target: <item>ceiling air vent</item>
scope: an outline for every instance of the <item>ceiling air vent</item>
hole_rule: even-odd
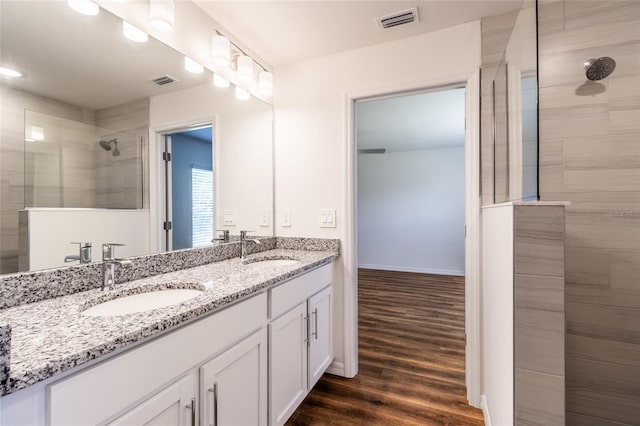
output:
[[[168,75],[165,75],[160,77],[152,79],[152,82],[156,84],[157,85],[161,86],[172,83],[172,82],[177,81],[176,79]]]
[[[382,17],[376,19],[376,24],[380,32],[381,31],[386,30],[390,28],[399,26],[407,24],[414,22],[419,22],[419,17],[417,8],[413,8]]]

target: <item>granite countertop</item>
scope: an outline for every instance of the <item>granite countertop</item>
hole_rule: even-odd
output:
[[[119,284],[114,291],[103,292],[97,289],[10,308],[0,311],[0,324],[8,324],[11,328],[11,354],[9,376],[5,387],[1,391],[0,396],[4,396],[127,346],[140,342],[180,324],[209,313],[275,285],[306,271],[331,262],[339,256],[337,251],[314,251],[275,249],[251,255],[246,259],[260,259],[289,258],[299,260],[299,264],[265,268],[252,266],[236,258]],[[167,288],[185,288],[204,289],[203,293],[194,298],[173,306],[119,316],[103,317],[81,315],[82,310],[101,302],[121,296]]]

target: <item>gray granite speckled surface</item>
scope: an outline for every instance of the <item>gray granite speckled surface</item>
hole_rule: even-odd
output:
[[[9,375],[10,367],[11,343],[11,325],[5,324],[0,326],[0,394],[4,394],[5,385]]]
[[[0,311],[0,324],[11,324],[11,366],[8,379],[2,395],[9,394],[116,350],[141,341],[179,324],[212,312],[228,304],[242,299],[318,266],[332,262],[338,257],[338,251],[310,251],[278,249],[256,254],[252,257],[279,258],[293,258],[300,261],[296,265],[265,268],[243,263],[239,258],[235,258],[154,276],[121,284],[113,291],[120,296],[161,288],[206,288],[202,295],[173,306],[114,317],[91,317],[80,314],[83,309],[114,297],[96,289],[14,307]]]

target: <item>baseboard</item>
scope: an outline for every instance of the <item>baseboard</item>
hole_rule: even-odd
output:
[[[327,373],[338,376],[345,377],[346,377],[345,371],[345,367],[344,363],[334,361],[327,369],[326,372]]]
[[[490,426],[492,425],[490,417],[489,410],[487,402],[486,397],[483,393],[481,396],[481,408],[483,412],[485,426]]]
[[[405,266],[383,265],[363,264],[359,264],[358,268],[401,272],[423,273],[428,274],[443,275],[464,276],[465,274],[464,270],[453,270],[439,269],[429,268],[411,267]]]

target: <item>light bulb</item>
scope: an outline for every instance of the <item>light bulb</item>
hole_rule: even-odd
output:
[[[148,34],[134,26],[123,20],[123,35],[130,40],[140,43],[147,42],[148,40]]]
[[[168,33],[173,32],[175,24],[175,4],[173,0],[150,0],[150,14],[149,12],[150,25],[155,29],[161,32]]]
[[[273,93],[273,73],[266,71],[259,72],[258,81],[259,90],[264,94],[269,95]]]
[[[238,81],[245,82],[249,82],[253,80],[253,60],[250,56],[242,55],[237,58],[237,65],[236,76]]]
[[[204,69],[203,65],[200,64],[190,58],[185,56],[184,60],[185,68],[188,71],[192,73],[201,73],[205,70]]]
[[[213,85],[220,88],[226,88],[230,86],[230,82],[226,79],[218,74],[214,74],[213,77]]]
[[[230,41],[226,37],[218,35],[213,37],[211,43],[212,59],[215,64],[221,66],[228,66],[230,62]]]
[[[93,2],[89,0],[68,0],[67,2],[68,6],[78,13],[89,16],[96,16],[99,12],[99,6]]]

